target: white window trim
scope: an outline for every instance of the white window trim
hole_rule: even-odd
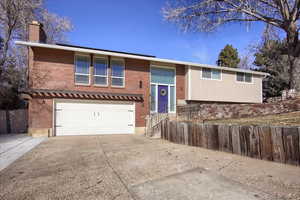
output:
[[[155,94],[156,96],[155,97],[156,101],[157,101],[157,84],[153,83],[150,83],[150,112],[152,113],[156,113],[157,111],[157,102],[156,103],[155,101],[155,106],[155,110],[151,110],[152,106],[151,108],[152,104],[152,98],[151,87],[154,86],[155,88],[156,93]]]
[[[161,66],[152,64],[151,66],[150,64],[150,92],[151,90],[151,85],[155,85],[156,87],[156,98],[155,107],[155,111],[151,111],[151,104],[150,107],[150,113],[158,113],[158,85],[161,85],[168,86],[168,112],[166,113],[176,113],[177,105],[177,98],[176,75],[176,66],[173,67],[169,66]],[[151,80],[151,68],[158,68],[173,69],[175,73],[174,80],[174,84],[168,84],[152,83]],[[173,86],[174,88],[174,111],[170,111],[170,87]]]
[[[85,54],[75,53],[74,60],[74,81],[75,85],[79,85],[88,86],[91,84],[91,77],[90,79],[91,73],[91,66],[89,65],[91,65],[90,61],[91,63],[90,55]],[[89,69],[88,68],[89,73],[88,74],[78,73],[76,71],[76,61],[77,63],[76,57],[78,56],[86,57],[88,58],[89,66],[88,65]],[[90,82],[86,83],[77,83],[76,80],[76,75],[81,75],[88,76],[88,81]]]
[[[253,78],[253,74],[249,73],[241,72],[236,72],[236,75],[235,80],[237,83],[244,84],[254,84]],[[245,74],[250,74],[251,76],[251,82],[246,82],[245,79]],[[243,74],[243,78],[244,76],[243,81],[238,81],[237,79],[238,73],[239,73]]]
[[[111,82],[110,80],[111,84],[111,87],[116,88],[125,88],[125,77],[126,73],[125,60],[121,58],[111,58],[110,61],[111,77]],[[112,60],[118,60],[123,62],[123,64],[124,76],[122,77],[114,76],[112,75],[113,71],[112,67],[113,69],[113,66],[111,64]],[[123,84],[122,86],[114,85],[113,86],[112,79],[114,78],[122,78],[123,80]]]
[[[108,78],[109,70],[108,63],[109,65],[108,58],[109,57],[101,56],[94,56],[93,60],[94,72],[93,76],[94,78],[94,85],[97,86],[108,87]],[[95,72],[96,72],[95,65],[95,61],[97,58],[100,59],[105,59],[106,63],[106,76],[104,75],[96,75]],[[105,77],[106,79],[106,84],[99,84],[95,83],[95,77]]]
[[[200,79],[205,80],[218,81],[222,81],[223,75],[223,71],[220,69],[215,69],[205,68],[201,68],[200,77]],[[211,78],[207,78],[203,77],[203,69],[210,69],[211,71]],[[212,71],[215,70],[219,70],[220,72],[220,79],[218,79],[212,78]]]

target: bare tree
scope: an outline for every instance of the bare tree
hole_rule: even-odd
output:
[[[2,49],[2,53],[0,59],[0,78],[4,69],[3,68],[7,61],[7,57],[11,56],[10,53],[11,48],[13,45],[12,41],[16,38],[20,38],[24,39],[26,30],[26,22],[33,19],[33,16],[37,8],[41,5],[41,1],[39,0],[25,1],[27,0],[1,0],[0,3],[0,35],[3,40]]]
[[[28,24],[34,20],[39,21],[44,24],[45,32],[47,36],[47,42],[52,43],[64,41],[66,40],[65,33],[71,30],[72,28],[71,22],[67,19],[59,16],[53,13],[50,13],[44,6],[43,0],[0,0],[0,85],[1,89],[0,94],[0,105],[5,99],[9,99],[8,94],[12,94],[16,95],[17,89],[15,88],[27,85],[22,83],[26,81],[25,74],[25,68],[27,64],[27,51],[25,47],[16,46],[13,41],[17,39],[20,40],[28,40]],[[19,84],[14,84],[17,78]]]
[[[65,17],[61,17],[54,13],[50,13],[48,10],[44,9],[41,13],[41,16],[39,20],[43,25],[43,28],[45,32],[47,35],[47,43],[50,43],[63,42],[67,41],[66,34],[64,33],[68,32],[73,29],[73,27],[70,21],[70,20]]]
[[[2,52],[0,56],[0,78],[8,56],[13,56],[15,51],[15,45],[13,44],[13,40],[18,39],[22,40],[26,40],[28,35],[28,24],[33,20],[38,20],[44,24],[46,34],[49,41],[47,41],[51,43],[65,40],[65,33],[71,30],[72,26],[69,20],[52,13],[51,13],[44,7],[43,0],[0,0],[0,36],[3,40],[2,45]]]
[[[252,67],[250,59],[250,56],[248,54],[244,54],[246,55],[241,56],[240,61],[238,65],[238,68],[245,69],[246,69],[250,70]]]
[[[207,32],[213,31],[222,25],[239,22],[249,24],[255,22],[263,22],[282,30],[286,33],[286,38],[288,46],[288,55],[290,56],[291,60],[289,68],[289,87],[292,89],[300,89],[300,51],[299,34],[300,0],[174,0],[170,2],[163,8],[164,18],[169,21],[179,24],[185,31],[189,30]]]

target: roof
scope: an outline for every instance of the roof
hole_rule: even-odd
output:
[[[254,74],[264,76],[268,76],[269,74],[267,73],[249,70],[234,68],[225,67],[210,65],[191,62],[182,61],[167,59],[152,57],[135,54],[124,53],[113,51],[108,51],[93,49],[81,47],[71,46],[73,45],[65,46],[67,45],[47,44],[34,42],[20,41],[16,41],[15,43],[19,45],[23,45],[33,47],[37,47],[55,49],[85,53],[98,54],[112,56],[128,58],[144,60],[148,60],[148,61],[165,63],[172,64],[176,64],[188,66],[198,67],[203,68],[220,69],[226,71],[241,72]]]
[[[80,48],[93,50],[102,51],[110,52],[114,53],[118,53],[132,55],[140,56],[149,57],[155,58],[157,56],[150,55],[140,54],[127,52],[117,51],[102,49],[88,47],[73,45],[60,43],[56,43],[56,45],[68,47]]]
[[[33,97],[55,98],[70,98],[85,99],[106,100],[110,100],[129,101],[143,101],[143,95],[141,94],[135,94],[115,93],[94,92],[73,91],[67,90],[59,90],[39,89],[30,89],[32,90],[24,91],[23,93],[31,95]]]

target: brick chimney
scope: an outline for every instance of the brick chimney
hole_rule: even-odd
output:
[[[33,42],[46,43],[46,35],[44,30],[43,29],[43,25],[37,21],[33,21],[29,24],[29,28],[28,39],[30,42]]]

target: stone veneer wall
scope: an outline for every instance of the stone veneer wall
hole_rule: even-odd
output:
[[[219,104],[215,103],[211,104],[204,103],[204,104],[198,103],[200,104],[191,104],[177,107],[177,120],[184,121],[188,121],[192,120],[192,121],[212,119],[223,119],[236,118],[251,117],[267,115],[274,114],[284,113],[296,111],[300,111],[300,98],[295,99],[273,103],[255,104]]]

